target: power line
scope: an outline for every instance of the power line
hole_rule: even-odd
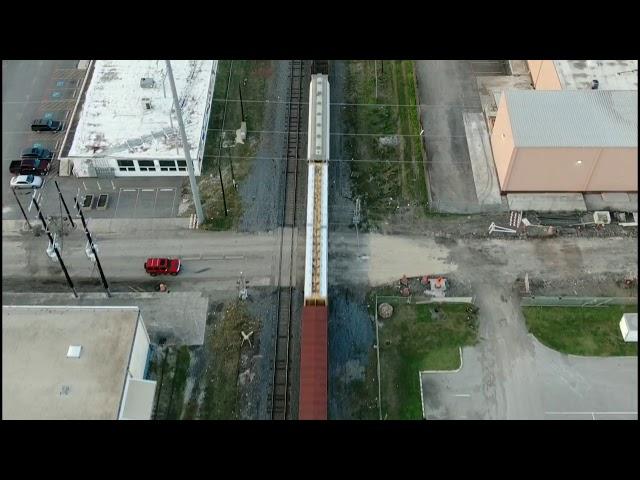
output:
[[[335,136],[369,136],[373,137],[377,136],[384,137],[413,137],[436,138],[466,138],[468,135],[441,135],[409,134],[387,133],[350,133],[330,132],[330,135]],[[287,134],[286,131],[253,130],[246,131],[246,132],[249,133],[274,134]],[[234,130],[213,129],[209,129],[206,131],[213,131],[227,133],[234,132]],[[308,132],[301,132],[300,135],[308,135]]]
[[[383,163],[388,165],[405,164],[419,165],[423,163],[432,164],[440,164],[444,165],[455,164],[471,165],[471,162],[457,161],[436,162],[432,161],[424,161],[420,160],[416,161],[407,160],[365,159],[328,159],[327,162],[332,163]],[[228,156],[228,158],[238,159],[268,161],[269,160],[287,160],[283,157],[264,157],[242,156]],[[203,158],[221,158],[223,155],[204,155]],[[300,162],[309,162],[304,158],[296,160]]]

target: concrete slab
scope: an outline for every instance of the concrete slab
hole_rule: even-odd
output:
[[[483,113],[463,113],[463,118],[476,191],[478,202],[481,206],[491,210],[501,209],[502,203],[496,169],[494,164],[490,141]]]
[[[100,219],[94,218],[88,219],[89,230],[93,233],[113,233],[143,231],[159,231],[180,230],[189,228],[189,217],[180,217],[178,218],[146,218],[128,219],[124,218],[112,219]]]
[[[638,200],[637,193],[609,192],[600,194],[584,194],[584,199],[589,211],[603,210],[629,212],[638,211]]]
[[[532,193],[526,194],[507,194],[507,198],[510,210],[521,211],[556,212],[574,211],[587,212],[587,207],[582,193]]]
[[[497,113],[497,108],[501,94],[506,90],[532,90],[533,88],[530,75],[510,75],[508,76],[496,76],[478,77],[477,81],[478,89],[480,96],[483,111],[490,117],[495,117]]]
[[[161,337],[167,338],[166,343],[172,345],[202,345],[204,341],[204,334],[209,301],[199,292],[180,292],[160,293],[153,292],[135,293],[112,293],[112,298],[108,298],[102,293],[82,293],[80,299],[75,299],[68,293],[3,293],[3,305],[62,305],[85,306],[135,306],[139,307],[152,343],[157,343]]]

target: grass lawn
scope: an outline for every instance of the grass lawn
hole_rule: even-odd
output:
[[[240,128],[242,117],[238,86],[242,84],[242,96],[247,130],[263,131],[264,101],[267,97],[268,83],[273,70],[272,60],[220,60],[219,62],[203,162],[203,172],[198,181],[206,221],[201,228],[213,230],[228,230],[234,228],[242,214],[242,207],[240,195],[233,187],[233,178],[237,182],[243,179],[249,172],[258,147],[260,134],[248,133],[244,144],[235,145],[235,130]],[[219,161],[229,216],[225,216],[218,167]],[[250,100],[260,100],[255,103]]]
[[[623,305],[619,306],[587,307],[522,307],[529,331],[534,335],[545,345],[555,350],[568,354],[591,356],[626,356],[637,355],[637,343],[627,343],[623,341],[619,326],[622,314],[637,312],[637,305]]]
[[[363,198],[363,226],[377,227],[400,209],[420,217],[428,213],[428,194],[422,144],[419,135],[420,129],[416,99],[413,61],[384,61],[384,74],[379,60],[377,67],[378,78],[376,98],[376,69],[374,61],[348,61],[347,65],[346,102],[369,105],[345,106],[345,133],[360,134],[377,134],[346,136],[344,142],[345,157],[360,160],[377,160],[373,162],[353,161],[351,165],[354,195]]]
[[[475,344],[477,336],[477,322],[475,314],[468,312],[470,304],[407,304],[403,301],[383,299],[379,297],[378,304],[387,301],[395,307],[391,319],[383,320],[379,332],[381,376],[382,417],[388,419],[422,419],[422,412],[419,377],[419,372],[426,370],[454,370],[460,367],[459,347]]]

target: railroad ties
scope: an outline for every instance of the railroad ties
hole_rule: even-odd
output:
[[[275,420],[284,420],[288,418],[290,332],[292,312],[293,286],[293,256],[294,232],[296,213],[296,197],[299,155],[301,144],[300,132],[302,123],[301,110],[304,80],[304,61],[294,59],[291,63],[290,82],[290,93],[288,115],[288,124],[286,142],[286,173],[283,214],[278,281],[278,310],[274,368],[273,388],[270,396],[271,408],[271,417]],[[282,286],[283,275],[288,280],[287,284]]]

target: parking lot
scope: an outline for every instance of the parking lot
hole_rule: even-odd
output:
[[[555,420],[578,419],[598,420],[603,419],[637,419],[638,405],[638,370],[637,357],[585,357],[562,354],[543,345],[527,331],[517,296],[497,293],[493,294],[487,288],[477,290],[476,303],[479,308],[479,342],[476,346],[463,348],[462,369],[449,373],[424,373],[420,374],[424,414],[427,419],[536,419]]]
[[[51,150],[57,159],[87,70],[76,68],[78,61],[3,61],[3,183],[2,187],[3,209],[3,219],[12,220],[24,218],[9,185],[9,165],[11,161],[19,159],[20,150],[32,146]],[[43,177],[44,185],[34,196],[46,216],[59,216],[62,207],[54,181],[57,181],[69,208],[73,211],[73,200],[76,195],[81,202],[86,196],[94,196],[90,206],[83,209],[85,216],[100,218],[140,218],[177,217],[184,177],[165,177],[91,178],[59,177],[59,163],[56,159],[47,175]],[[59,132],[32,132],[29,127],[34,118],[42,118],[63,121],[63,130]],[[32,202],[35,192],[16,190],[17,195],[30,220],[37,223],[37,212]],[[102,208],[96,204],[100,195],[108,195],[107,204]]]

